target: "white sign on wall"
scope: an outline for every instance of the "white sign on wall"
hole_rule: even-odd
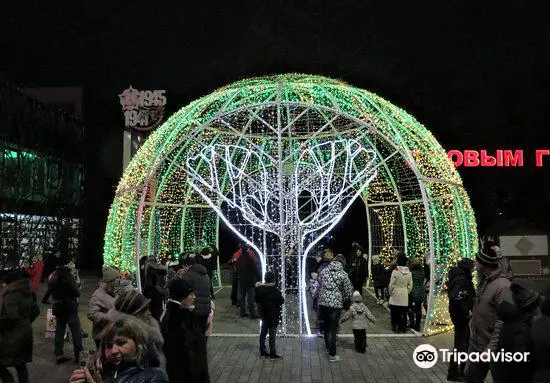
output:
[[[500,236],[499,239],[501,249],[504,256],[544,256],[548,255],[548,237],[545,235],[526,235],[524,236]]]
[[[142,91],[135,89],[131,86],[119,95],[120,102],[124,115],[125,123],[125,127],[142,131],[148,131],[157,126],[162,122],[165,112],[166,99],[165,90],[148,90]]]

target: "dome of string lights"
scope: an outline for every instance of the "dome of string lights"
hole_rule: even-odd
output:
[[[304,260],[321,237],[326,234],[343,215],[355,198],[363,200],[367,214],[367,225],[363,231],[368,256],[379,255],[382,260],[390,259],[395,250],[404,252],[408,258],[424,258],[431,266],[431,284],[428,302],[429,314],[423,332],[432,333],[448,329],[451,324],[447,312],[445,281],[448,268],[461,258],[474,256],[477,246],[477,234],[474,214],[460,177],[441,146],[430,132],[409,114],[375,94],[326,77],[297,74],[286,74],[242,80],[222,88],[183,107],[152,133],[129,164],[119,184],[110,211],[105,236],[104,263],[135,272],[138,258],[151,255],[164,259],[211,244],[217,244],[220,219],[261,255],[263,271],[270,268],[284,272],[280,265],[293,255],[296,259],[295,289],[305,290]],[[288,333],[309,334],[309,319],[300,310],[306,297],[300,294],[295,309],[295,326]]]

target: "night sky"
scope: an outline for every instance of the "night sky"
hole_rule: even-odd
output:
[[[0,7],[0,71],[17,84],[29,86],[82,85],[115,108],[119,108],[117,94],[130,84],[139,89],[167,89],[168,111],[172,112],[219,87],[242,78],[282,72],[299,72],[326,75],[375,92],[411,113],[433,133],[445,149],[524,149],[527,156],[524,168],[474,168],[461,170],[482,230],[497,218],[523,218],[535,222],[535,226],[548,230],[550,176],[550,157],[543,168],[535,168],[534,152],[536,148],[550,148],[550,30],[547,24],[550,6],[548,1],[508,1],[494,2],[462,1],[306,1],[188,1],[168,2],[96,0],[92,2],[74,1],[4,1]],[[122,116],[105,134],[115,137],[122,129]],[[118,150],[118,145],[106,144],[100,150]],[[106,194],[112,193],[112,183]]]

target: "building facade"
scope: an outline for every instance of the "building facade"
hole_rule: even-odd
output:
[[[17,267],[34,255],[46,256],[52,254],[75,256],[79,253],[83,235],[83,221],[85,208],[84,187],[86,173],[85,158],[82,154],[85,148],[84,144],[85,130],[79,119],[59,105],[49,105],[32,98],[25,92],[8,83],[0,81],[0,269],[8,269]]]

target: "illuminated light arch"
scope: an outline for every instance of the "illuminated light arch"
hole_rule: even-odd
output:
[[[374,94],[325,77],[294,74],[240,80],[184,107],[153,133],[136,155],[123,175],[110,211],[105,237],[104,259],[106,264],[134,270],[140,256],[155,254],[162,258],[190,249],[194,243],[202,245],[216,241],[220,217],[241,238],[253,246],[263,259],[263,272],[268,267],[278,272],[285,290],[297,290],[297,300],[288,299],[284,309],[283,332],[287,334],[310,334],[305,301],[305,257],[321,237],[332,229],[356,197],[360,197],[366,206],[368,226],[365,230],[369,255],[378,254],[386,260],[394,249],[402,250],[410,257],[429,255],[432,282],[428,301],[429,313],[423,332],[430,333],[448,329],[451,324],[447,312],[446,294],[443,290],[448,267],[460,258],[473,256],[478,245],[474,215],[460,178],[443,149],[429,132],[410,115]],[[287,271],[297,280],[287,285]]]

